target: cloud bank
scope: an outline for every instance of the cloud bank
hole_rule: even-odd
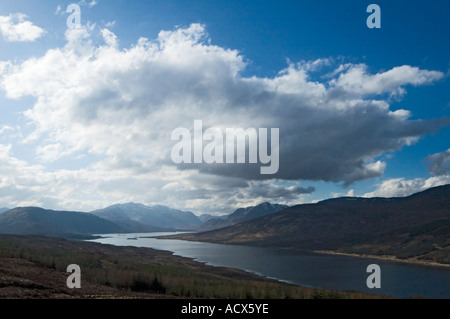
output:
[[[450,184],[450,148],[448,150],[428,156],[425,161],[429,163],[429,171],[432,177],[428,178],[418,178],[410,180],[406,180],[405,178],[400,178],[390,179],[382,182],[375,191],[365,194],[364,197],[401,197],[408,196],[421,191],[434,187]]]
[[[406,87],[432,84],[444,76],[443,72],[422,69],[406,65],[371,75],[366,64],[338,64],[332,59],[290,63],[273,78],[241,75],[246,66],[245,58],[237,51],[213,45],[203,25],[193,24],[187,27],[161,32],[156,40],[142,38],[130,48],[119,48],[119,39],[108,29],[100,30],[104,43],[94,43],[90,34],[99,30],[79,29],[66,31],[67,45],[49,50],[45,55],[27,60],[22,63],[2,62],[0,84],[9,99],[17,99],[28,96],[35,98],[35,102],[24,114],[35,128],[25,141],[37,144],[34,151],[42,166],[83,154],[96,158],[81,170],[61,171],[57,174],[73,177],[76,184],[93,183],[96,194],[91,203],[110,202],[119,198],[145,202],[163,202],[169,205],[212,212],[262,199],[289,202],[301,200],[302,196],[315,190],[310,187],[302,187],[301,181],[327,181],[349,185],[355,182],[381,176],[387,164],[377,158],[385,152],[398,150],[450,123],[450,119],[412,120],[408,110],[391,111],[388,101],[393,96],[401,98],[406,92]],[[193,128],[194,120],[202,120],[205,128],[280,128],[280,169],[276,175],[260,175],[259,165],[244,164],[235,165],[175,165],[170,159],[172,130],[179,127]],[[62,206],[67,206],[69,196],[58,200]]]
[[[32,42],[38,39],[44,35],[45,31],[41,28],[35,25],[31,22],[26,19],[28,18],[25,14],[19,13],[11,14],[7,16],[0,16],[0,32],[3,36],[6,41],[15,42]]]

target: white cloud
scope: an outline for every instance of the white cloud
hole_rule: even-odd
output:
[[[61,5],[58,5],[56,9],[54,14],[57,15],[62,13],[62,10]]]
[[[98,2],[94,0],[93,0],[89,2],[85,0],[82,0],[78,2],[78,5],[89,6],[87,7],[91,8],[98,4]]]
[[[429,178],[419,178],[408,180],[401,178],[390,179],[382,182],[375,191],[365,194],[364,197],[401,197],[408,196],[421,191],[434,187],[450,184],[450,149],[446,150],[446,151],[428,156],[425,161],[429,162],[429,171],[433,176]]]
[[[0,126],[0,136],[5,132],[9,131],[13,131],[14,129],[13,127],[6,125],[2,125],[4,126]]]
[[[193,24],[188,27],[161,32],[156,40],[139,39],[135,45],[125,49],[118,49],[116,36],[107,29],[100,30],[104,43],[94,43],[91,34],[98,29],[94,26],[66,31],[66,46],[49,50],[43,56],[28,59],[19,65],[11,62],[0,64],[3,76],[0,83],[8,98],[16,99],[31,95],[37,101],[24,114],[36,129],[26,140],[37,144],[33,150],[37,159],[45,163],[85,154],[93,158],[83,169],[72,171],[64,170],[48,173],[44,167],[35,167],[37,178],[59,185],[61,194],[38,183],[40,194],[51,194],[59,207],[85,207],[118,201],[160,203],[201,212],[228,212],[228,208],[259,200],[295,203],[314,190],[297,184],[299,180],[322,180],[347,184],[382,175],[387,165],[376,158],[384,153],[398,150],[447,124],[448,120],[422,121],[409,120],[410,113],[405,110],[391,112],[383,94],[397,94],[407,86],[428,84],[442,77],[442,73],[404,66],[373,75],[367,71],[367,66],[350,64],[338,65],[329,59],[291,63],[273,78],[247,77],[240,76],[246,65],[240,52],[212,45],[203,25]],[[196,119],[202,119],[205,127],[280,128],[280,170],[276,176],[260,176],[259,165],[207,165],[175,166],[169,157],[172,146],[171,133],[177,126],[191,129]],[[313,74],[323,68],[334,68],[323,82],[311,80]],[[273,179],[295,181],[296,186],[282,186],[271,183]],[[33,179],[28,182],[33,186],[37,181]],[[30,199],[39,194],[32,192]],[[27,165],[15,162],[19,167]]]
[[[36,157],[43,162],[48,163],[53,162],[65,156],[74,153],[70,150],[65,150],[63,144],[62,146],[59,142],[54,144],[50,144],[42,146],[38,146],[36,149]]]
[[[115,20],[113,21],[107,22],[105,25],[106,28],[111,28],[115,26],[116,22]]]
[[[3,36],[6,41],[15,42],[32,42],[43,36],[45,32],[43,29],[35,25],[31,22],[26,20],[28,18],[25,14],[19,13],[14,14],[10,14],[9,16],[0,16],[0,32]]]
[[[103,38],[104,39],[106,44],[111,47],[117,47],[117,37],[114,33],[109,30],[105,28],[101,30],[101,31]]]
[[[376,95],[387,93],[399,96],[406,94],[406,90],[402,86],[409,85],[420,85],[432,83],[444,77],[444,73],[436,71],[420,70],[419,68],[406,65],[394,68],[385,72],[372,75],[367,72],[367,65],[361,64],[351,66],[347,65],[347,69],[343,68],[339,69],[347,71],[340,74],[339,78],[331,82],[338,92],[344,92],[349,95],[363,96],[375,94]]]
[[[401,178],[390,179],[382,182],[374,192],[367,193],[362,197],[403,197],[411,195],[415,193],[423,191],[430,188],[445,185],[450,183],[450,176],[437,176],[431,177],[427,179],[419,178],[408,180]]]

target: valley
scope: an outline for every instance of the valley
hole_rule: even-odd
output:
[[[240,208],[226,216],[198,216],[191,212],[178,210],[163,206],[148,206],[132,203],[115,205],[91,212],[54,211],[36,207],[17,207],[0,213],[0,298],[85,298],[89,296],[96,298],[315,298],[373,298],[365,293],[316,289],[278,282],[232,268],[211,266],[165,251],[131,246],[145,237],[130,237],[125,246],[121,247],[80,241],[100,234],[157,233],[163,231],[183,231],[184,233],[159,238],[209,243],[279,249],[295,252],[322,252],[327,254],[357,256],[421,265],[442,266],[447,270],[450,262],[450,184],[402,198],[363,198],[345,197],[326,200],[313,204],[303,204],[290,207],[268,203]],[[54,281],[66,279],[65,267],[70,264],[80,264],[86,284],[81,292],[70,290]]]

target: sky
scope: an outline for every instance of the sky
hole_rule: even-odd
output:
[[[17,0],[0,2],[0,207],[38,206],[50,209],[89,211],[120,203],[134,202],[149,205],[163,205],[196,213],[225,214],[240,208],[267,202],[295,205],[341,196],[380,197],[406,196],[432,187],[450,183],[450,21],[448,0],[408,1],[395,0],[239,1],[163,1],[85,0],[77,2],[50,0]],[[278,149],[279,168],[274,174],[261,174],[261,143],[256,164],[243,157],[243,163],[217,162],[178,163],[171,157],[178,140],[172,134],[178,127],[192,133],[192,147],[214,145],[214,156],[230,142],[216,143],[227,129],[255,129],[260,144],[265,128],[269,132],[268,143],[274,136],[272,129],[279,129],[279,148],[269,144],[273,160]],[[209,140],[194,135],[196,121],[203,121],[200,133],[213,132]],[[379,16],[366,9],[371,3],[379,6]],[[380,21],[380,28],[369,28],[368,21]]]

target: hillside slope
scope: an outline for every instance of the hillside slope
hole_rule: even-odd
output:
[[[450,185],[438,187],[404,198],[343,198],[326,200],[318,203],[293,206],[278,213],[242,223],[223,229],[195,234],[186,234],[177,238],[222,243],[294,248],[310,250],[330,250],[350,253],[380,255],[391,255],[400,258],[417,258],[423,260],[431,260],[443,263],[450,263]]]
[[[113,233],[122,232],[124,229],[116,224],[96,216],[85,213],[65,211],[56,211],[33,207],[23,207],[10,210],[0,215],[0,234],[35,235],[85,235],[105,233]]]
[[[267,202],[259,205],[244,208],[240,208],[235,211],[231,214],[224,218],[213,218],[207,221],[200,226],[199,230],[202,231],[212,230],[226,227],[247,221],[261,217],[269,215],[274,214],[288,207],[289,206],[277,204],[272,204]]]

